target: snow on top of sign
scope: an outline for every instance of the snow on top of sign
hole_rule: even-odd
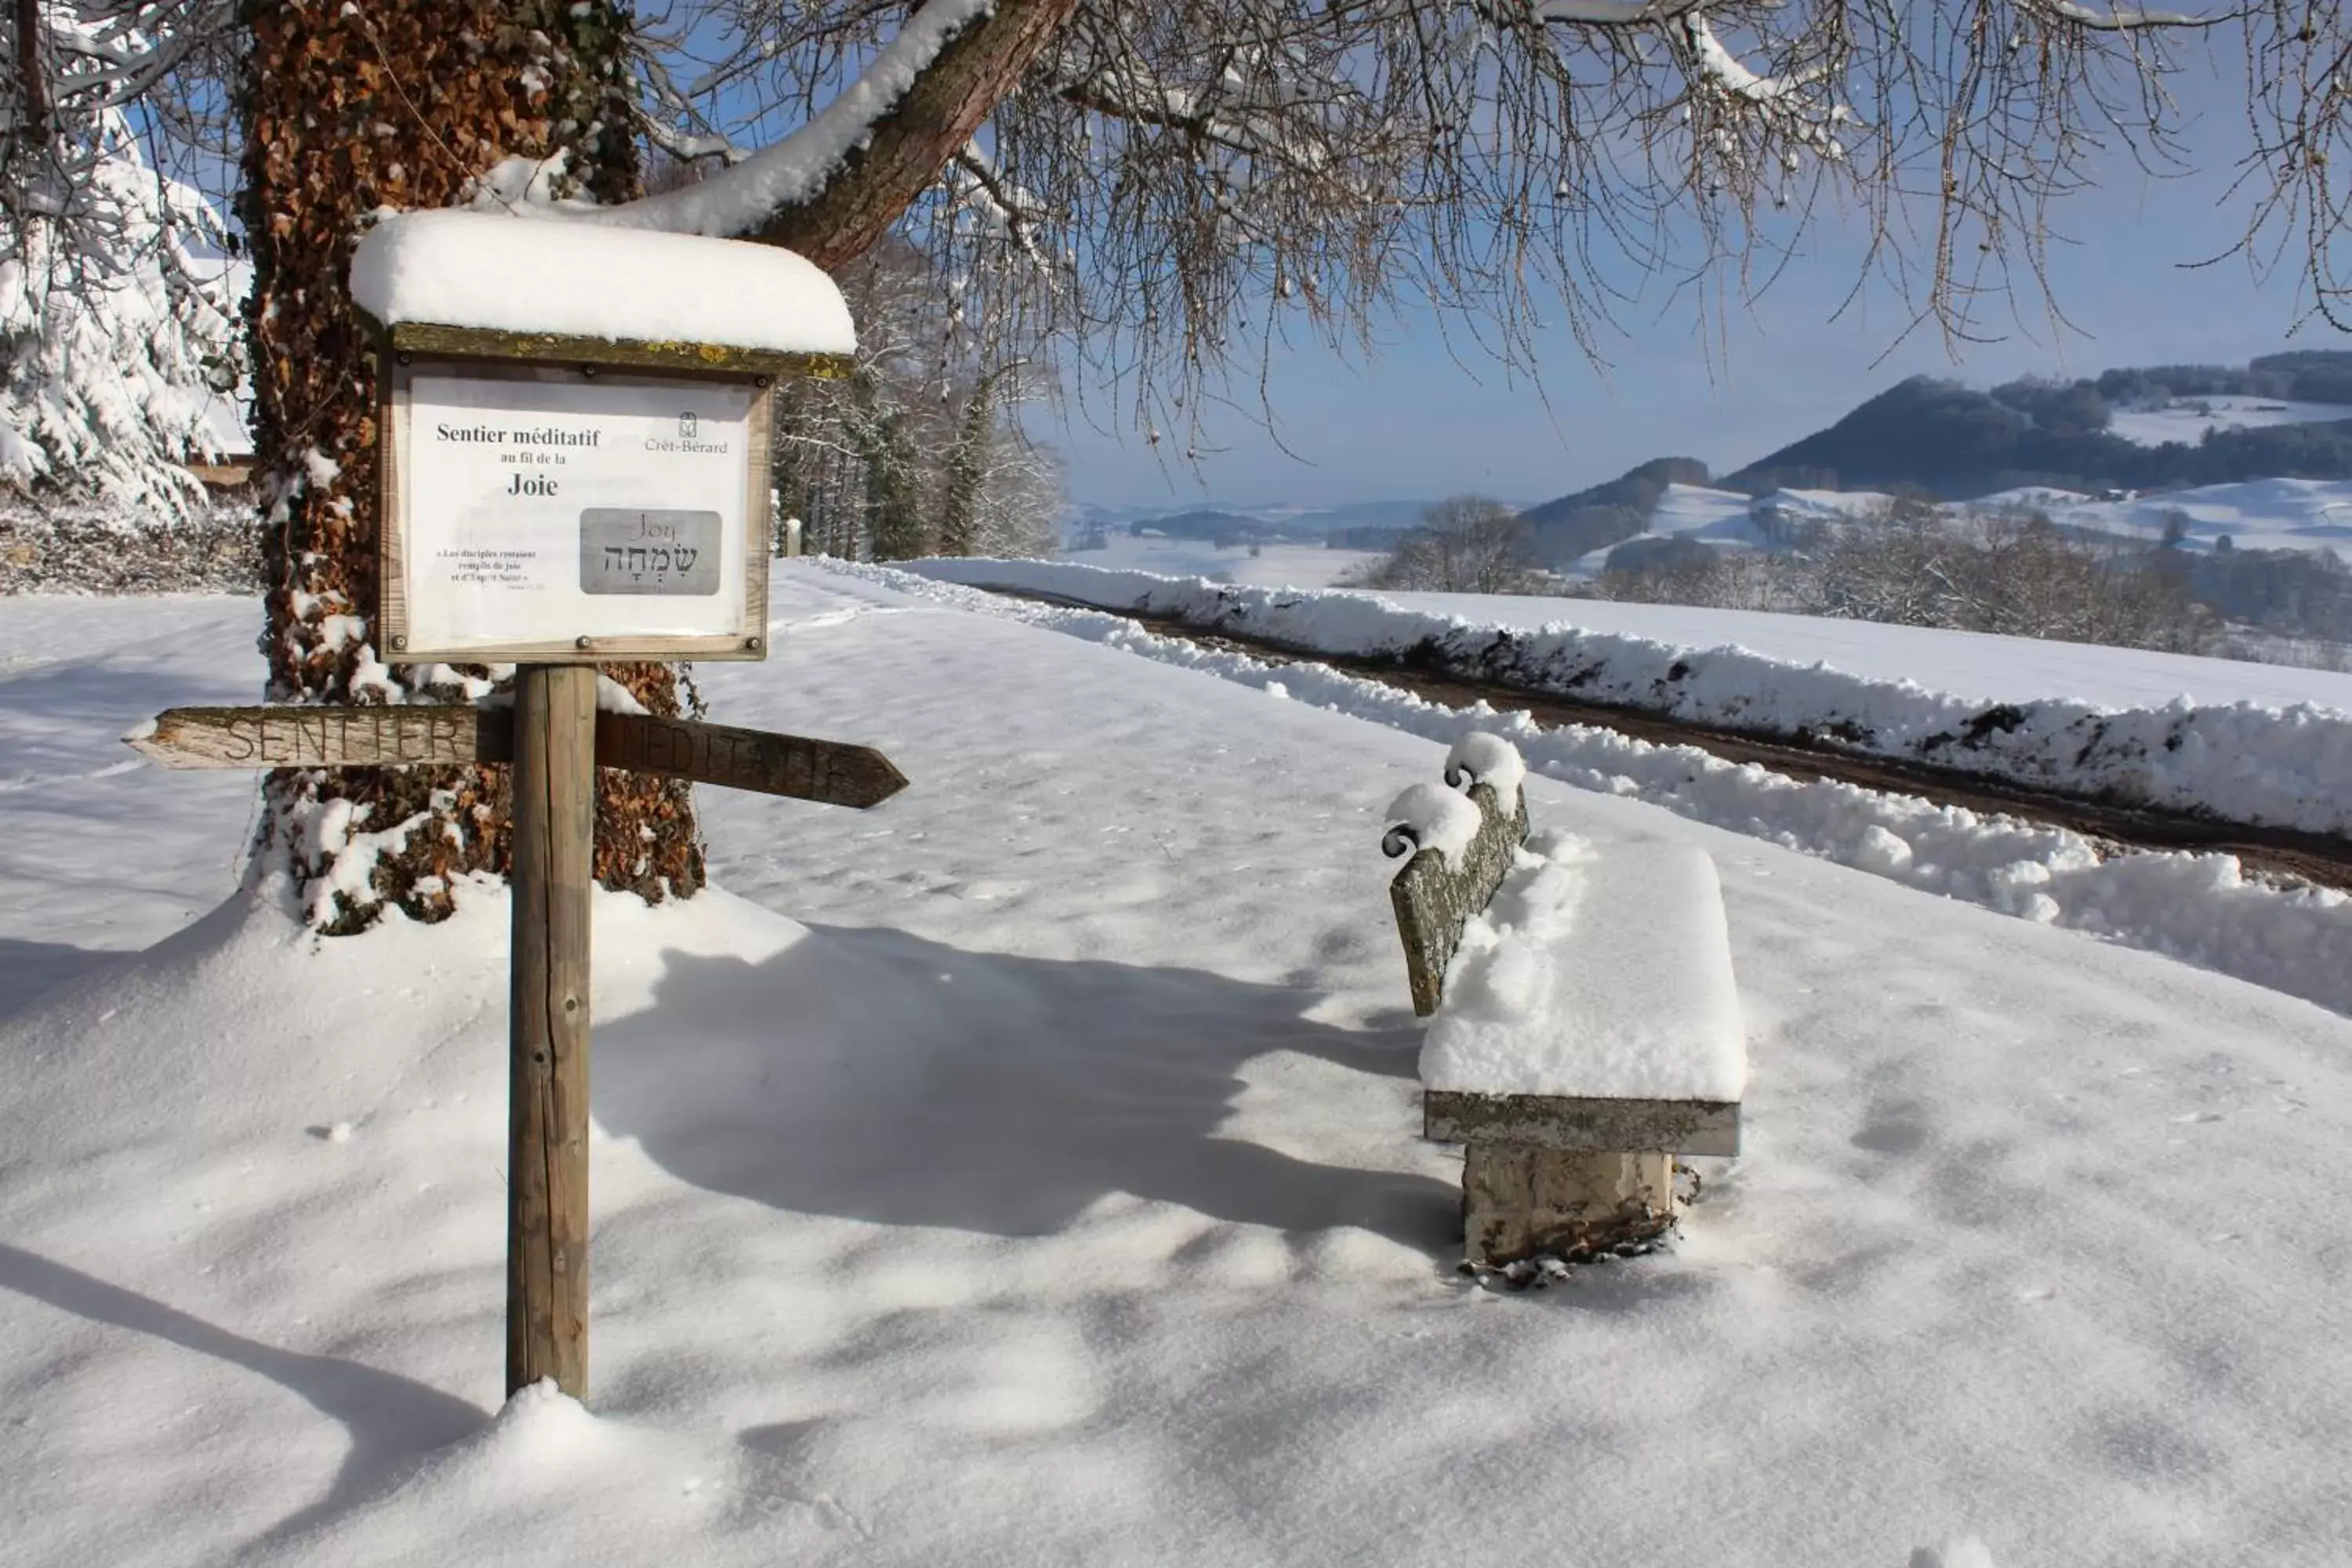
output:
[[[1545,835],[1507,877],[1485,912],[1468,921],[1423,1043],[1419,1069],[1427,1088],[1480,1093],[1722,1101],[1739,1099],[1747,1074],[1745,1037],[1717,874],[1706,852],[1690,844],[1625,844],[1595,850],[1562,835]]]
[[[562,218],[449,210],[404,214],[382,222],[361,241],[351,268],[354,301],[380,321],[649,342],[678,342],[787,353],[849,353],[856,349],[855,327],[838,289],[826,274],[802,257],[776,247],[686,235],[610,227]]]

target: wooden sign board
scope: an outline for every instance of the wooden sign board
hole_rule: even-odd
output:
[[[419,705],[368,708],[288,707],[189,708],[166,710],[125,741],[150,759],[172,768],[325,767],[511,763],[514,753],[511,710]],[[861,809],[875,805],[903,789],[908,782],[886,755],[871,748],[765,731],[635,714],[599,712],[594,717],[593,758],[598,765]]]
[[[392,328],[383,375],[380,624],[387,661],[581,663],[638,660],[764,658],[770,513],[771,386],[777,374],[829,370],[807,357],[404,325]]]

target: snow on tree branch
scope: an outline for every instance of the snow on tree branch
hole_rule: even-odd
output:
[[[738,237],[757,233],[781,210],[808,202],[840,171],[849,154],[866,144],[877,123],[893,111],[956,35],[994,8],[994,0],[926,0],[866,68],[803,127],[751,156],[691,185],[582,216],[587,221],[719,237]]]
[[[2228,16],[2200,18],[2185,14],[2120,8],[2101,12],[2064,0],[2036,0],[2032,9],[2042,10],[2081,26],[2094,30],[2123,32],[2155,28],[2185,28],[2220,26]]]
[[[1700,78],[1725,93],[1759,105],[1779,103],[1803,86],[1820,78],[1819,70],[1783,79],[1758,75],[1719,43],[1703,13],[1693,10],[1684,19],[1685,33],[1692,47]]]
[[[1034,195],[1007,181],[985,150],[973,142],[954,155],[950,162],[950,184],[963,206],[975,215],[988,237],[1011,242],[1050,283],[1055,268],[1037,237],[1046,217]]]
[[[1528,11],[1539,21],[1603,26],[1652,26],[1697,9],[1699,0],[1682,0],[1678,3],[1663,3],[1659,0],[1532,0]]]

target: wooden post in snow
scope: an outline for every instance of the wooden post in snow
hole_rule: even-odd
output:
[[[595,771],[596,668],[591,665],[527,665],[518,668],[513,736],[510,1019],[510,1113],[507,1393],[548,1378],[572,1397],[583,1397],[586,1383],[591,889]]]

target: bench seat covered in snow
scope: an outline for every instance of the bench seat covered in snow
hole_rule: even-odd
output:
[[[1585,1254],[1643,1243],[1673,1223],[1672,1154],[1736,1154],[1747,1055],[1720,894],[1712,861],[1696,847],[1652,843],[1594,845],[1559,835],[1529,836],[1517,751],[1495,736],[1472,735],[1448,757],[1447,788],[1419,784],[1397,800],[1384,849],[1411,858],[1391,886],[1418,1014],[1430,1019],[1421,1056],[1426,1136],[1465,1144],[1465,1226],[1473,1263],[1500,1265],[1538,1253]]]

